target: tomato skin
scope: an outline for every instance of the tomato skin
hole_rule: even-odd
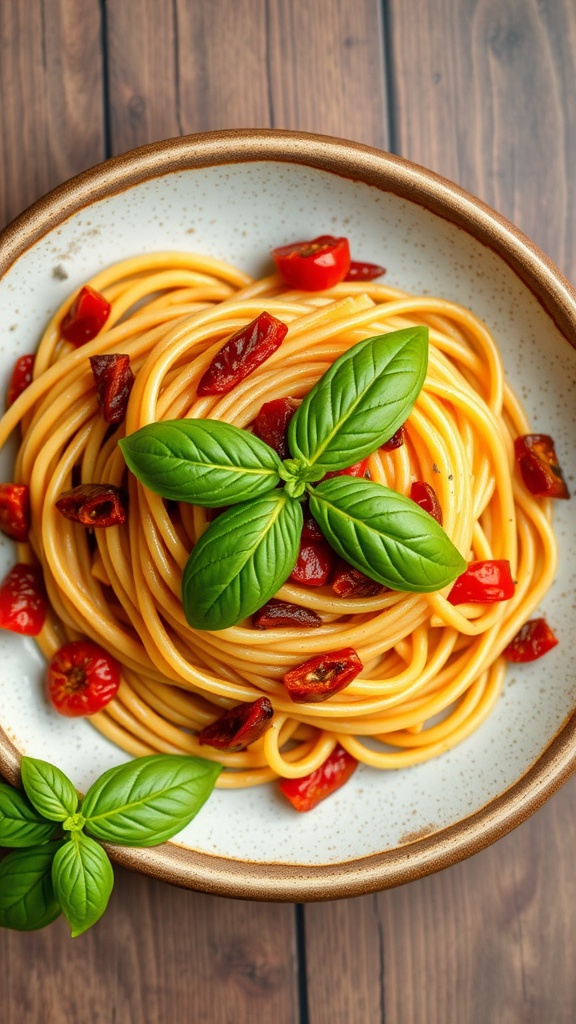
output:
[[[283,683],[291,699],[296,703],[323,702],[346,687],[363,670],[363,664],[354,648],[350,647],[315,656],[285,673]]]
[[[347,238],[324,235],[309,241],[296,242],[272,249],[272,256],[283,279],[292,288],[308,291],[321,291],[330,288],[344,280],[350,269],[350,252]]]
[[[200,396],[226,394],[247,377],[272,355],[281,344],[288,330],[288,326],[270,314],[264,311],[250,323],[233,334],[223,345],[213,358],[198,385],[196,393]]]
[[[503,655],[508,661],[516,663],[525,663],[537,660],[558,644],[558,639],[543,617],[539,617],[525,623],[503,651]]]
[[[116,659],[92,642],[86,641],[72,641],[59,649],[50,660],[46,677],[47,694],[55,710],[65,717],[82,717],[91,715],[99,711],[113,699],[119,688],[121,677],[120,667]]]
[[[32,380],[33,369],[35,357],[33,354],[26,354],[17,359],[13,369],[8,388],[6,406],[10,407],[13,403],[24,391],[28,387]]]
[[[411,500],[417,504],[427,512],[442,526],[443,521],[443,513],[436,493],[433,487],[424,481],[414,481],[411,486],[410,495]]]
[[[565,499],[569,499],[569,491],[557,458],[553,439],[549,435],[541,434],[527,434],[515,438],[514,445],[515,456],[525,485],[534,496]]]
[[[358,761],[342,747],[339,743],[323,764],[309,775],[299,778],[282,779],[279,784],[280,790],[298,812],[307,812],[316,807],[321,801],[335,792],[347,782],[357,767]]]
[[[0,484],[0,530],[7,535],[18,542],[25,542],[28,538],[30,523],[30,510],[29,489],[27,485],[10,483]]]
[[[243,750],[262,736],[268,729],[272,723],[273,707],[268,697],[261,697],[251,703],[241,704],[228,710],[216,720],[201,730],[198,736],[198,740],[201,745],[209,745],[220,750],[235,752]]]
[[[45,621],[48,608],[42,573],[39,567],[17,562],[9,571],[0,584],[0,628],[24,635],[36,636],[40,633]]]
[[[456,579],[446,599],[453,605],[468,603],[492,603],[510,599],[514,595],[515,587],[511,574],[509,561],[504,559],[496,560],[481,560],[469,563],[468,567],[462,575]]]
[[[69,310],[62,319],[60,327],[62,336],[77,348],[96,337],[108,319],[111,309],[110,303],[98,291],[87,285],[82,287],[73,302]]]

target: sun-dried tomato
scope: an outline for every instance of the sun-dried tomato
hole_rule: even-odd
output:
[[[104,418],[108,423],[116,425],[124,420],[131,390],[135,379],[131,368],[129,356],[124,354],[102,354],[90,357],[90,363],[96,385],[97,399]]]
[[[299,404],[299,400],[289,397],[284,397],[264,403],[260,409],[252,425],[255,435],[265,442],[276,451],[282,460],[290,458],[287,435],[288,425]]]
[[[8,536],[18,542],[25,542],[28,538],[30,523],[30,506],[29,489],[26,484],[4,483],[0,485],[0,530]]]
[[[9,571],[0,584],[0,628],[21,634],[35,636],[39,634],[45,622],[47,611],[47,599],[41,570],[38,566],[17,563]]]
[[[417,504],[427,512],[441,525],[443,521],[443,513],[436,493],[433,487],[425,481],[416,481],[411,484],[410,496],[411,500]]]
[[[199,743],[209,745],[217,749],[234,752],[242,750],[260,738],[267,730],[271,724],[273,713],[273,707],[268,697],[261,697],[251,703],[242,703],[226,711],[223,715],[203,729],[198,736]]]
[[[316,611],[302,606],[274,598],[269,601],[253,615],[252,620],[253,627],[260,630],[288,627],[303,628],[315,628],[322,625],[322,619]]]
[[[340,560],[337,564],[331,584],[333,590],[336,595],[343,598],[368,597],[375,596],[386,589],[383,585],[372,579],[343,560]]]
[[[16,399],[24,392],[31,382],[35,357],[33,354],[27,354],[18,358],[14,365],[8,388],[6,402],[7,407],[11,406]]]
[[[376,264],[368,262],[356,261],[352,260],[347,274],[344,280],[354,282],[366,282],[374,280],[386,273],[386,268]]]
[[[522,663],[537,660],[558,644],[558,639],[542,616],[526,622],[504,650],[503,655],[509,662]]]
[[[112,307],[106,298],[90,286],[86,285],[80,289],[69,310],[62,320],[60,327],[62,336],[77,348],[96,337],[108,319]]]
[[[327,582],[335,561],[334,551],[325,539],[301,541],[297,562],[290,576],[291,581],[308,586],[322,586]]]
[[[405,443],[405,428],[402,424],[395,433],[381,446],[383,451],[388,452],[398,449]]]
[[[109,484],[82,484],[63,493],[56,502],[57,509],[68,519],[78,523],[85,527],[103,528],[120,525],[126,521],[127,513],[124,494],[119,488]]]
[[[242,328],[230,337],[214,357],[201,379],[196,392],[201,396],[223,394],[230,392],[234,387],[248,376],[273,354],[283,341],[288,329],[287,325],[280,321],[270,314],[264,311],[248,325]]]
[[[514,444],[515,455],[525,486],[534,496],[565,499],[569,498],[569,491],[557,458],[553,439],[549,435],[541,434],[527,434],[516,438]]]
[[[283,682],[291,699],[297,703],[322,702],[343,689],[362,671],[363,665],[356,651],[349,647],[313,657],[285,674],[283,678]]]
[[[335,792],[347,782],[357,767],[358,761],[339,744],[338,744],[323,764],[317,769],[308,775],[300,778],[285,778],[280,781],[279,787],[284,796],[288,799],[296,810],[300,812],[307,812],[314,808],[323,800]]]

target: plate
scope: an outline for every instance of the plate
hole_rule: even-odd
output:
[[[353,252],[387,267],[386,283],[411,291],[442,296],[469,307],[488,324],[502,351],[509,381],[522,400],[535,429],[553,435],[570,488],[574,491],[576,418],[576,295],[567,282],[527,238],[478,200],[430,172],[390,155],[342,140],[278,131],[230,131],[170,140],[106,162],[57,189],[8,227],[0,238],[0,376],[6,382],[16,356],[33,349],[48,318],[71,291],[104,266],[126,256],[161,249],[185,249],[218,256],[257,276],[269,269],[269,249],[288,240],[326,233],[348,235]],[[361,766],[347,785],[309,815],[296,815],[271,786],[239,792],[216,791],[196,819],[171,842],[148,850],[114,850],[116,861],[189,888],[243,898],[303,900],[351,896],[399,884],[459,861],[504,835],[535,810],[565,781],[576,765],[576,669],[572,653],[576,540],[571,502],[557,502],[555,522],[561,553],[559,575],[541,607],[561,641],[543,662],[510,667],[503,695],[487,722],[457,748],[424,765],[385,773]],[[43,661],[31,640],[0,632],[0,769],[15,782],[21,752],[55,762],[84,790],[102,771],[127,757],[84,721],[61,719],[42,698]],[[11,542],[1,539],[0,558],[3,573],[14,559]],[[11,451],[1,453],[2,479],[10,479]]]

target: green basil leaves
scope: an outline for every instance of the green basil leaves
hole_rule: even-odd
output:
[[[72,783],[61,770],[44,761],[22,757],[21,772],[24,794],[0,783],[0,846],[17,847],[0,862],[0,926],[24,930],[43,928],[63,912],[70,925],[72,937],[83,933],[99,919],[106,908],[114,882],[111,862],[100,841],[139,847],[156,845],[172,837],[194,818],[211,793],[222,765],[192,756],[160,754],[139,758],[105,772],[90,788],[81,803]]]
[[[322,480],[326,473],[345,469],[374,452],[398,430],[408,417],[426,377],[429,334],[426,327],[413,327],[360,341],[333,363],[294,412],[287,431],[291,458],[281,461],[271,447],[248,432],[218,421],[193,419],[149,424],[120,443],[128,467],[144,485],[163,497],[209,507],[230,506],[213,521],[193,548],[183,574],[182,599],[187,622],[195,629],[220,630],[239,624],[272,597],[289,576],[297,560],[303,518],[299,502],[308,497],[311,511],[328,541],[340,555],[365,574],[396,590],[422,592],[437,591],[452,582],[464,570],[465,562],[441,527],[412,501],[377,484],[347,476]]]

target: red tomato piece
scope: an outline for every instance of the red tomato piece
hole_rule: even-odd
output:
[[[124,420],[131,390],[135,379],[131,368],[129,356],[124,354],[102,354],[90,357],[90,362],[96,385],[97,399],[104,418],[108,423],[116,425]]]
[[[282,679],[291,699],[297,703],[322,702],[343,689],[362,671],[363,665],[356,651],[352,647],[315,656],[286,673]]]
[[[436,493],[433,487],[424,481],[416,481],[411,484],[410,496],[411,500],[417,504],[427,512],[441,525],[443,521],[443,513]]]
[[[35,357],[33,354],[26,354],[17,359],[13,369],[8,388],[6,404],[8,408],[24,391],[28,387],[31,382]]]
[[[389,588],[372,579],[343,560],[341,560],[337,566],[331,584],[333,590],[336,595],[343,598],[366,597],[374,596]]]
[[[364,477],[366,473],[368,464],[368,457],[342,470],[328,471],[323,479],[325,479],[345,475],[349,475],[357,478]]]
[[[353,282],[356,281],[371,281],[385,274],[386,269],[374,263],[357,261],[351,261],[348,272],[344,280]]]
[[[454,605],[466,603],[492,603],[510,599],[514,594],[515,586],[511,573],[509,560],[503,559],[495,560],[482,560],[470,563],[467,569],[461,576],[457,578],[447,598],[450,603]]]
[[[559,643],[557,638],[544,618],[540,617],[526,622],[504,650],[503,655],[509,661],[519,663],[529,662],[539,659]]]
[[[350,252],[347,238],[324,235],[309,241],[296,242],[272,250],[272,256],[283,279],[292,288],[310,291],[321,291],[330,288],[344,280],[350,269]]]
[[[303,511],[304,515],[303,522],[303,526],[301,536],[302,541],[310,541],[323,540],[324,538],[322,533],[316,521],[309,511],[307,511],[307,507],[305,504]]]
[[[0,585],[0,628],[21,634],[35,636],[39,634],[45,622],[47,611],[47,600],[41,570],[36,566],[17,563],[9,571]]]
[[[315,610],[274,598],[269,601],[253,615],[252,620],[253,627],[260,630],[288,627],[297,628],[315,628],[322,625],[322,619]]]
[[[26,484],[4,483],[0,485],[0,530],[10,537],[18,542],[23,542],[27,540],[30,526],[30,510],[29,489]]]
[[[383,451],[389,452],[400,448],[405,442],[405,430],[404,425],[401,425],[395,433],[381,446]]]
[[[228,710],[220,717],[202,730],[198,736],[199,743],[209,745],[221,750],[234,752],[242,750],[261,737],[267,730],[271,724],[273,713],[273,707],[268,697],[262,697],[251,703],[238,705]]]
[[[565,499],[569,498],[569,491],[557,458],[553,439],[549,435],[541,434],[527,434],[516,438],[514,444],[515,455],[525,486],[534,496]]]
[[[255,435],[264,441],[275,450],[281,459],[289,459],[290,453],[287,435],[288,425],[300,402],[290,397],[283,397],[263,404],[258,413],[253,423],[253,430]]]
[[[326,583],[330,575],[335,560],[334,551],[325,539],[301,541],[298,558],[294,569],[289,578],[294,582],[308,586],[321,586]]]
[[[307,812],[316,807],[321,801],[335,792],[347,782],[355,770],[358,764],[357,760],[342,747],[339,743],[323,764],[309,775],[299,778],[282,779],[279,784],[280,790],[298,812]]]
[[[248,376],[273,354],[285,338],[288,326],[265,311],[250,323],[231,336],[214,357],[201,379],[196,392],[199,396],[224,394],[230,392],[234,387]]]
[[[47,694],[54,708],[62,715],[68,717],[79,717],[92,715],[99,711],[111,701],[118,691],[121,679],[121,670],[117,661],[99,646],[89,641],[73,641],[60,648],[50,660],[47,673]]]
[[[108,319],[111,310],[111,306],[104,296],[99,293],[90,286],[86,285],[80,289],[69,310],[63,318],[60,327],[62,336],[77,348],[96,337]]]
[[[82,484],[63,493],[56,502],[56,506],[62,515],[72,521],[89,528],[106,528],[111,526],[122,525],[126,520],[127,514],[124,496],[121,490],[113,485],[105,484]]]

